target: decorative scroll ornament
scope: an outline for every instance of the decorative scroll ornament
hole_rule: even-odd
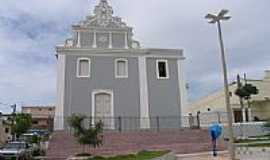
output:
[[[95,7],[94,12],[94,16],[88,16],[86,20],[81,22],[80,25],[85,26],[103,27],[118,28],[124,28],[129,27],[123,22],[122,22],[121,18],[113,16],[113,11],[112,7],[108,4],[107,0],[100,0],[100,3]]]

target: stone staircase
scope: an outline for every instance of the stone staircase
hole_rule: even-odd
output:
[[[135,153],[142,150],[170,150],[178,154],[182,154],[198,152],[207,151],[211,150],[211,142],[207,130],[196,130],[184,129],[182,130],[169,130],[157,132],[158,131],[140,131],[124,133],[112,132],[108,132],[104,133],[104,143],[102,147],[95,149],[88,147],[84,147],[77,143],[75,138],[71,134],[67,132],[57,132],[53,133],[52,139],[51,139],[47,153],[48,159],[65,159],[71,155],[83,152],[83,151],[93,153],[96,155],[111,155],[126,154]],[[225,149],[223,141],[219,145],[219,150],[223,150]]]

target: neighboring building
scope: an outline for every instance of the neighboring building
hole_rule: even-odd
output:
[[[32,118],[32,128],[43,129],[47,129],[51,131],[53,130],[54,119],[55,111],[55,107],[53,106],[23,106],[22,109],[22,113],[24,113],[31,114]]]
[[[94,14],[89,16],[83,21],[72,27],[73,33],[73,37],[67,40],[63,46],[56,46],[58,67],[57,100],[55,124],[55,129],[60,130],[64,129],[68,125],[64,119],[70,116],[74,113],[80,113],[92,118],[92,123],[97,119],[102,117],[105,127],[111,129],[116,128],[116,121],[113,117],[132,117],[137,120],[136,127],[145,129],[149,128],[153,125],[150,117],[162,116],[171,117],[181,117],[181,109],[186,103],[185,85],[183,69],[183,65],[184,57],[182,49],[141,49],[138,41],[134,41],[132,28],[128,26],[118,17],[114,17],[112,7],[108,4],[107,0],[100,0],[99,5],[95,7]],[[174,125],[172,122],[167,125]]]
[[[11,127],[8,123],[7,120],[7,116],[0,115],[0,146],[4,144],[8,141],[10,141],[12,138],[11,131]]]
[[[235,82],[231,84],[230,83],[229,89],[231,93],[231,106],[233,110],[233,113],[235,122],[247,121],[251,121],[266,120],[270,119],[270,71],[265,71],[265,75],[264,79],[260,80],[253,80],[249,79],[248,78],[247,83],[251,84],[257,87],[259,91],[259,94],[257,95],[252,96],[251,101],[251,108],[248,109],[247,106],[248,106],[246,100],[244,103],[245,108],[242,110],[240,105],[239,98],[239,97],[234,94],[234,93],[237,88],[237,83]],[[224,92],[224,90],[220,90],[216,92],[207,96],[196,102],[191,104],[186,108],[184,112],[187,116],[190,112],[194,115],[196,115],[198,111],[202,114],[207,113],[212,114],[210,113],[219,112],[226,112]],[[244,80],[242,79],[242,83],[244,84]]]

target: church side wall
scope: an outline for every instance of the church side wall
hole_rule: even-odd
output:
[[[161,117],[159,121],[161,129],[162,128],[176,128],[180,126],[181,124],[181,120],[180,118],[181,114],[180,105],[181,107],[180,100],[179,82],[178,80],[177,59],[172,59],[160,58],[168,60],[169,72],[169,79],[158,79],[156,73],[156,60],[160,59],[158,58],[147,58],[147,65],[148,81],[149,95],[149,99],[150,117],[154,117],[159,116]],[[150,123],[151,123],[151,127],[152,126],[156,125],[156,120],[152,119]]]

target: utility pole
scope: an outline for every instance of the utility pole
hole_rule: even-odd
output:
[[[16,116],[16,106],[17,108],[16,104],[14,104],[10,106],[12,108],[12,112],[11,116],[12,120],[11,121],[11,125],[13,130],[12,133],[12,139],[13,141],[16,140],[16,134],[14,132],[14,124]]]
[[[223,74],[224,80],[224,84],[225,100],[227,112],[228,124],[229,142],[228,147],[229,145],[229,151],[231,160],[236,160],[235,157],[234,137],[233,134],[233,123],[232,110],[230,104],[230,97],[228,79],[227,72],[227,68],[226,61],[225,52],[222,34],[221,25],[221,21],[225,20],[229,20],[231,17],[225,15],[230,11],[226,10],[222,10],[217,14],[219,15],[207,14],[205,18],[211,21],[208,22],[212,24],[217,24],[218,30],[219,41],[220,45],[222,62]]]

